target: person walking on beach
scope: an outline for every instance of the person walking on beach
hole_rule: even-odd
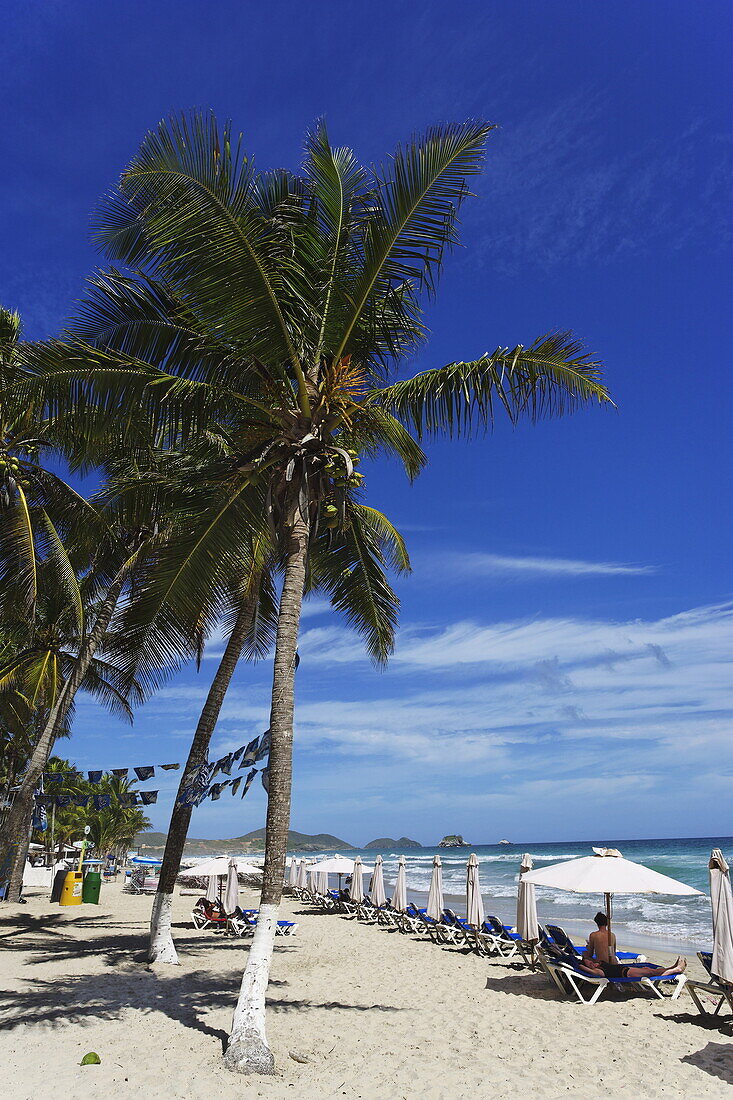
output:
[[[666,976],[670,977],[684,972],[687,966],[687,960],[680,955],[672,967],[658,966],[650,963],[623,965],[619,964],[616,952],[616,936],[607,928],[608,922],[606,913],[598,912],[594,919],[598,929],[589,935],[587,945],[580,966],[596,976],[603,976],[610,980],[621,978],[637,978]]]

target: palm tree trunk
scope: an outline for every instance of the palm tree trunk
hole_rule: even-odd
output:
[[[270,722],[269,782],[263,884],[258,920],[241,986],[225,1056],[226,1067],[235,1072],[272,1074],[275,1070],[274,1059],[267,1042],[265,1028],[265,1000],[279,907],[282,894],[290,818],[295,664],[302,603],[306,577],[309,529],[306,521],[298,513],[289,531],[289,542],[279,610],[274,664]]]
[[[217,722],[223,702],[251,626],[257,603],[259,584],[254,584],[250,594],[242,605],[210,688],[196,728],[172,813],[158,885],[151,916],[149,950],[149,961],[177,964],[178,960],[171,932],[171,918],[173,891],[179,870],[193,807],[179,804],[179,798],[190,782],[190,778],[196,768],[207,761],[209,744]]]
[[[111,584],[101,605],[93,628],[81,646],[73,667],[50,712],[42,733],[32,753],[23,779],[3,826],[0,842],[0,885],[9,880],[6,900],[18,902],[22,888],[23,872],[27,857],[35,788],[52,751],[57,731],[67,714],[77,692],[83,682],[93,658],[101,643],[111,620],[124,583],[124,572],[121,571]]]

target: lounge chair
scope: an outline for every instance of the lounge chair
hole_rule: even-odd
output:
[[[405,911],[395,911],[395,922],[400,932],[404,934],[424,934],[427,930],[425,918],[426,909],[418,909],[413,903],[409,903]]]
[[[206,899],[200,899],[199,903],[197,903],[191,913],[191,918],[196,928],[200,930],[209,929],[220,932],[225,932],[228,930],[227,923],[228,918],[218,906],[208,903]]]
[[[688,979],[686,986],[699,1012],[705,1015],[718,1016],[723,1005],[727,1004],[733,1014],[733,984],[723,982],[712,973],[712,953],[704,952],[698,952],[698,957],[708,975],[708,980],[700,981],[693,979]],[[699,994],[707,994],[714,998],[717,1002],[712,1010],[706,1007],[701,999]]]
[[[553,944],[562,951],[579,956],[583,955],[585,951],[585,947],[581,948],[575,945],[564,930],[559,926],[548,924],[546,927],[546,932],[550,937]],[[618,951],[615,957],[625,962],[631,962],[635,961],[642,963],[647,962],[647,956],[633,952],[628,952]]]
[[[662,983],[674,983],[675,988],[669,999],[676,1000],[680,995],[687,982],[686,974],[667,976],[637,978],[631,977],[611,979],[590,974],[583,970],[575,956],[552,947],[540,946],[537,951],[537,956],[540,966],[559,991],[566,996],[576,997],[579,1002],[585,1005],[594,1005],[605,989],[611,986],[635,986],[663,1000],[664,996],[660,989]],[[586,999],[583,994],[589,987],[596,991]]]
[[[227,918],[227,932],[232,935],[240,936],[253,935],[257,925],[257,911],[251,910],[233,914]],[[276,928],[276,935],[291,936],[297,931],[298,923],[284,920],[278,920]]]
[[[532,960],[533,950],[532,944],[525,942],[519,934],[504,924],[494,915],[487,915],[481,928],[475,935],[475,942],[478,953],[493,956],[500,956],[507,960],[519,955],[527,966],[533,966]]]

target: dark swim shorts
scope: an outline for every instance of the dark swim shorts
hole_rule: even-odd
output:
[[[611,981],[627,977],[628,967],[615,963],[605,963],[601,962],[600,965],[605,977]]]

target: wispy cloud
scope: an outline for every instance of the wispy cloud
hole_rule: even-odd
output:
[[[657,572],[655,566],[612,562],[597,562],[565,558],[530,556],[513,556],[479,552],[447,552],[436,556],[441,569],[447,567],[458,578],[505,575],[520,578],[545,577],[624,576],[647,575]]]
[[[550,109],[515,119],[507,116],[491,144],[486,173],[479,186],[487,201],[474,205],[466,214],[467,235],[480,235],[483,248],[471,248],[471,263],[479,251],[492,266],[511,271],[531,265],[549,269],[558,264],[606,263],[619,256],[646,253],[653,247],[675,252],[692,243],[716,250],[731,242],[733,227],[729,198],[733,169],[733,146],[730,133],[719,133],[704,120],[690,119],[679,123],[673,137],[661,137],[623,148],[607,143],[607,122],[613,107],[605,95],[582,93],[558,103]]]

